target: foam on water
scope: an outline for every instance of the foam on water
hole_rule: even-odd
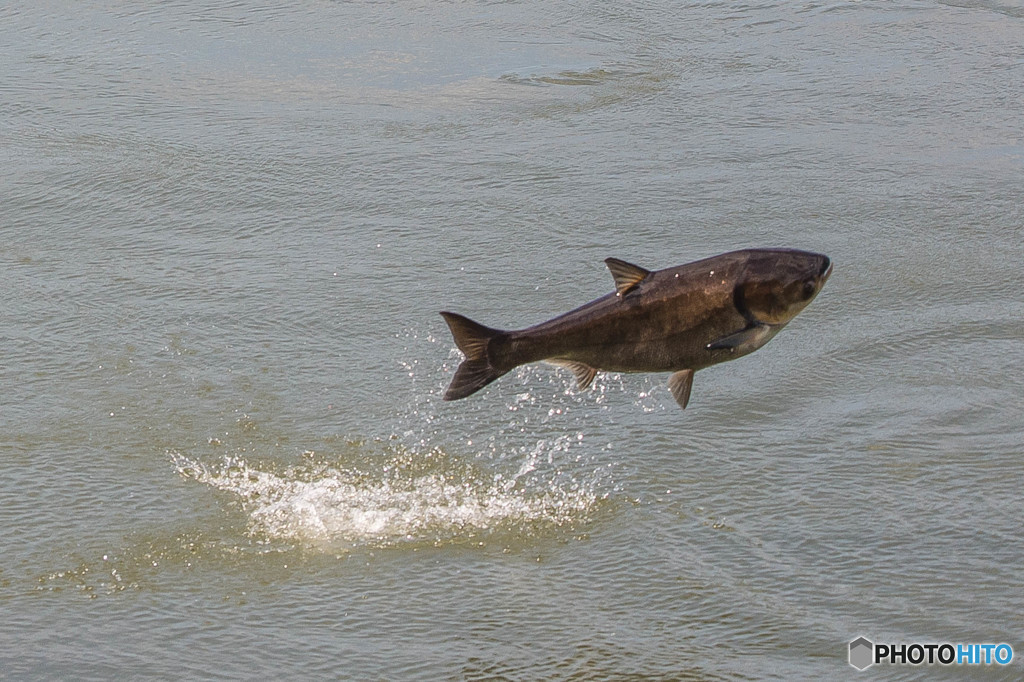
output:
[[[536,461],[549,450],[564,447],[564,443],[540,441],[513,476],[489,471],[474,462],[464,462],[436,448],[423,453],[394,447],[354,466],[322,459],[310,452],[301,463],[281,466],[228,455],[211,464],[175,452],[172,456],[179,474],[232,495],[248,517],[248,532],[256,538],[310,545],[390,545],[407,542],[455,543],[478,540],[495,532],[526,536],[545,528],[559,527],[584,522],[602,497],[594,485],[553,473],[537,476]]]
[[[408,402],[399,401],[392,415],[378,415],[363,426],[391,435],[366,440],[332,437],[304,442],[314,450],[282,452],[278,429],[266,429],[246,414],[208,443],[220,452],[204,452],[202,447],[169,453],[179,475],[222,492],[245,515],[247,535],[258,543],[283,543],[335,551],[346,547],[526,541],[556,529],[575,529],[586,523],[615,490],[609,459],[590,457],[606,447],[591,441],[587,413],[606,410],[605,391],[609,382],[620,389],[618,375],[595,381],[595,395],[578,392],[570,376],[540,366],[520,367],[505,383],[519,383],[518,390],[505,390],[505,402],[467,401],[454,409],[442,409],[441,396],[462,356],[447,340],[409,330],[404,336],[402,378],[393,385],[408,391]]]

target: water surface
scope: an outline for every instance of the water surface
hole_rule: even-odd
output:
[[[1008,677],[1020,676],[1022,587],[1024,245],[1024,12],[1013,2],[645,3],[165,3],[13,4],[0,9],[0,382],[0,522],[5,530],[0,561],[0,677],[77,677],[581,679],[819,679],[847,674],[846,643],[861,634],[877,641],[1009,642],[1018,653]],[[570,373],[543,366],[521,368],[464,402],[440,401],[459,359],[437,310],[451,309],[498,328],[528,326],[611,291],[608,255],[655,269],[756,245],[826,252],[837,265],[821,296],[761,352],[697,374],[689,409],[680,413],[660,375],[600,375],[593,390],[578,393]]]

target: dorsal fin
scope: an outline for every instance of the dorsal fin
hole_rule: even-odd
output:
[[[635,287],[650,274],[650,271],[622,260],[614,258],[606,258],[605,262],[611,273],[614,279],[616,289],[618,296],[623,296]]]

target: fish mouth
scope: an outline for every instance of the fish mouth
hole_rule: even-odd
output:
[[[822,284],[824,284],[827,280],[831,274],[833,269],[833,264],[831,260],[827,257],[825,257],[821,269],[819,273],[819,277]]]

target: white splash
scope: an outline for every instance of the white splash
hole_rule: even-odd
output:
[[[284,467],[279,471],[249,463],[245,459],[227,456],[212,467],[179,454],[172,455],[179,474],[236,496],[248,518],[248,532],[259,538],[308,544],[388,544],[406,541],[456,542],[493,530],[521,531],[581,522],[600,497],[586,486],[551,483],[538,491],[518,480],[533,467],[527,466],[514,476],[503,478],[501,474],[482,476],[465,466],[444,466],[441,471],[411,471],[401,463],[371,473],[345,469],[330,464],[308,464]]]

